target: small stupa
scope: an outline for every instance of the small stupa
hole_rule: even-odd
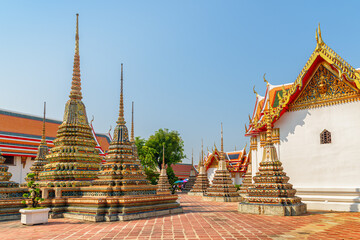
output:
[[[247,166],[247,170],[245,174],[244,175],[242,183],[240,188],[238,192],[239,192],[241,197],[244,198],[246,195],[247,197],[247,190],[248,188],[253,186],[252,181],[252,167],[250,154],[249,153],[248,161],[249,161]]]
[[[163,156],[162,169],[161,169],[159,178],[157,186],[157,194],[170,194],[171,192],[170,190],[171,186],[169,183],[169,182],[166,171],[165,159],[164,155],[165,149],[163,144]]]
[[[121,84],[120,97],[119,114],[111,143],[110,144],[107,156],[105,157],[106,163],[102,164],[101,169],[98,175],[98,179],[91,182],[94,185],[121,186],[122,195],[127,195],[126,191],[132,192],[135,190],[140,190],[145,194],[150,194],[155,193],[156,187],[150,185],[145,175],[141,164],[134,154],[134,149],[136,149],[133,139],[133,126],[132,129],[132,136],[130,140],[129,139],[128,131],[125,120],[124,115],[123,86],[123,64],[121,64]]]
[[[271,108],[270,102],[268,102],[268,108],[265,113],[265,119],[267,128],[266,137],[266,144],[263,151],[263,158],[260,164],[259,170],[253,178],[254,182],[253,186],[247,189],[248,196],[245,196],[243,202],[239,203],[238,211],[242,213],[249,213],[263,215],[272,215],[287,216],[300,215],[306,213],[306,204],[301,202],[301,198],[295,196],[296,190],[292,188],[292,184],[288,183],[289,178],[283,170],[282,163],[279,161],[276,150],[272,140],[272,125],[270,113],[272,109]]]
[[[65,107],[63,122],[59,127],[56,138],[53,142],[54,146],[46,157],[46,159],[49,163],[44,166],[44,170],[39,175],[40,185],[44,186],[54,187],[89,186],[91,180],[97,179],[97,174],[101,163],[101,159],[99,152],[96,148],[96,143],[93,136],[92,131],[89,125],[84,103],[82,101],[80,69],[79,41],[78,18],[77,14],[76,22],[75,49],[72,81],[70,95]]]
[[[193,187],[195,183],[196,179],[196,174],[193,164],[193,149],[192,151],[192,161],[190,173],[188,180],[188,181],[185,185],[185,189],[184,187],[183,192],[189,192]]]
[[[37,155],[32,166],[30,168],[30,173],[35,173],[34,180],[37,181],[39,180],[39,173],[43,171],[44,167],[48,162],[46,159],[46,155],[48,154],[49,149],[47,145],[45,133],[45,121],[46,109],[46,102],[44,102],[44,111],[42,133],[42,138],[40,144],[38,148]],[[27,177],[26,176],[26,181],[28,181]]]
[[[19,187],[19,184],[15,182],[11,181],[10,180],[12,176],[12,173],[8,172],[8,170],[9,166],[5,165],[4,163],[6,159],[2,156],[1,151],[0,152],[0,188],[14,188]],[[0,192],[1,194],[1,190]]]
[[[236,202],[242,200],[237,190],[233,184],[230,173],[227,168],[225,160],[225,155],[223,147],[223,129],[221,123],[221,144],[220,159],[218,164],[218,168],[215,173],[212,183],[203,197],[203,200],[209,201],[230,202]]]
[[[203,162],[203,143],[202,145],[202,149],[200,158],[199,163],[199,174],[197,175],[195,183],[193,187],[188,194],[188,195],[197,196],[203,196],[206,192],[206,191],[209,186],[209,181],[207,177],[206,171]]]

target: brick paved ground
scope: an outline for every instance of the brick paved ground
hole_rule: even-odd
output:
[[[308,239],[360,239],[360,213],[310,213],[303,216],[290,217],[262,216],[237,213],[237,203],[202,202],[200,197],[180,195],[182,205],[184,209],[184,214],[159,217],[128,222],[108,222],[94,223],[65,219],[50,219],[47,225],[26,226],[21,225],[20,221],[0,222],[0,240],[20,239],[24,240],[31,239],[89,239],[93,240],[128,239],[185,239],[189,240],[196,239]]]

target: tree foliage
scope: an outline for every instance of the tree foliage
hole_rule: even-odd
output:
[[[168,166],[181,162],[181,159],[186,158],[184,151],[184,143],[180,136],[180,134],[176,131],[170,131],[167,129],[160,129],[154,133],[156,134],[150,136],[145,145],[149,148],[154,150],[153,160],[157,165],[160,170],[162,168],[162,164],[163,144],[165,144],[165,162]]]
[[[186,157],[184,154],[184,143],[177,131],[170,131],[167,129],[160,129],[154,133],[156,134],[150,136],[148,140],[138,137],[135,138],[135,143],[137,147],[138,151],[138,155],[142,165],[143,165],[146,176],[147,174],[147,179],[151,181],[152,184],[156,184],[158,179],[159,175],[158,169],[162,169],[163,144],[165,144],[165,164],[168,164],[167,173],[170,184],[173,184],[177,179],[170,165],[181,162],[181,159]]]

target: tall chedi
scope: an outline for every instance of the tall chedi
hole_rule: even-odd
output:
[[[233,184],[230,173],[227,168],[225,160],[225,153],[223,147],[223,128],[221,122],[221,146],[220,159],[218,164],[218,168],[215,173],[215,175],[213,179],[212,184],[207,190],[206,196],[204,194],[203,200],[215,201],[226,202],[233,202],[240,201],[241,198],[237,190]]]
[[[98,179],[93,182],[94,185],[99,185],[120,186],[122,191],[121,195],[136,194],[134,191],[140,191],[144,194],[155,194],[156,186],[150,185],[144,173],[143,168],[140,162],[136,157],[136,147],[134,143],[133,132],[133,125],[132,123],[131,138],[129,139],[128,130],[124,116],[123,86],[123,64],[121,64],[121,81],[119,114],[114,131],[112,140],[109,147],[108,153],[106,157],[106,163],[101,166],[101,171],[99,172]]]
[[[267,103],[268,106],[265,112],[265,118],[267,130],[266,135],[266,144],[263,151],[263,157],[260,163],[259,171],[253,178],[254,182],[253,186],[247,189],[248,196],[245,196],[243,202],[239,203],[238,211],[242,213],[248,213],[270,215],[290,216],[299,215],[306,213],[306,205],[301,202],[301,198],[295,196],[296,190],[292,188],[292,184],[288,183],[289,179],[283,171],[282,163],[279,161],[276,150],[272,140],[272,122],[271,113],[273,110],[270,104],[270,100]]]
[[[206,192],[207,188],[209,187],[209,183],[206,172],[203,162],[204,155],[203,154],[203,144],[202,142],[201,157],[200,155],[199,166],[199,174],[197,175],[195,183],[193,187],[188,194],[188,195],[199,196],[203,196]]]
[[[44,171],[40,173],[39,177],[42,185],[53,186],[86,186],[90,185],[90,181],[96,179],[101,162],[101,158],[97,149],[95,148],[96,144],[90,127],[88,121],[85,106],[82,100],[81,86],[80,69],[79,42],[78,13],[76,19],[75,52],[74,58],[73,73],[70,95],[65,107],[63,122],[59,127],[56,138],[54,141],[54,146],[46,158],[49,163],[44,166]]]
[[[192,152],[192,160],[190,174],[188,180],[188,181],[185,186],[184,191],[185,192],[189,192],[193,187],[195,183],[196,179],[196,174],[193,163],[193,149]]]
[[[169,183],[168,177],[166,172],[165,157],[165,143],[163,146],[163,158],[162,167],[161,169],[159,178],[157,186],[157,194],[170,194],[171,192],[170,190],[171,186]]]
[[[48,154],[49,149],[47,145],[45,133],[45,124],[46,118],[45,120],[46,110],[46,102],[44,102],[43,122],[42,132],[42,136],[40,144],[38,148],[37,155],[32,166],[30,168],[30,173],[34,173],[35,174],[34,178],[36,182],[37,181],[39,180],[39,173],[43,171],[44,167],[48,162],[46,159],[46,155]],[[27,177],[26,180],[28,180]]]

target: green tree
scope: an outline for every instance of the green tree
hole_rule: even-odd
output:
[[[184,143],[180,136],[180,134],[176,131],[170,131],[167,129],[160,129],[153,134],[155,135],[151,135],[144,145],[153,150],[153,160],[160,170],[162,166],[163,144],[165,144],[165,164],[171,167],[171,164],[175,164],[181,162],[181,159],[186,158],[184,151]]]
[[[138,151],[138,155],[142,165],[143,165],[146,176],[147,174],[147,179],[151,181],[152,184],[156,184],[159,176],[158,169],[162,169],[163,144],[165,144],[165,164],[168,164],[167,173],[170,184],[172,184],[178,179],[175,175],[172,168],[171,169],[171,164],[175,164],[182,161],[180,160],[186,157],[184,154],[184,143],[177,131],[170,131],[167,129],[159,129],[154,135],[150,136],[148,140],[138,137],[135,138],[135,143],[137,147]]]
[[[178,180],[178,176],[177,178],[171,166],[168,166],[166,170],[169,182],[170,185],[173,186],[174,182]]]

